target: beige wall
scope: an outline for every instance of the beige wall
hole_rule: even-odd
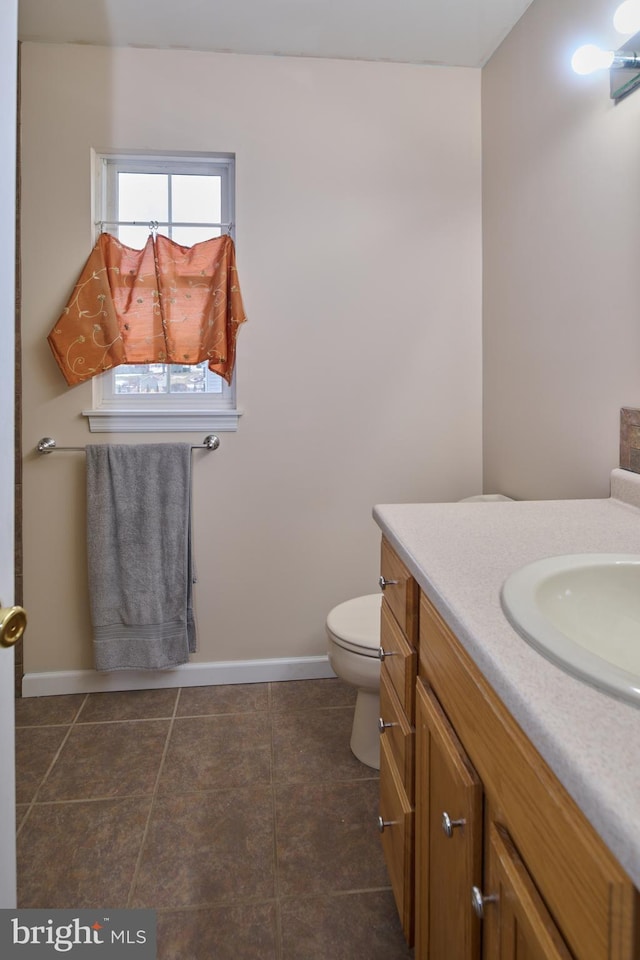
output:
[[[640,92],[615,105],[609,98],[608,73],[579,78],[570,69],[571,52],[588,38],[621,44],[611,25],[616,2],[602,0],[536,0],[485,68],[482,77],[484,282],[484,466],[485,488],[500,489],[519,498],[570,498],[608,495],[610,470],[618,465],[619,407],[640,404]]]
[[[472,70],[164,51],[25,44],[22,59],[22,175],[25,563],[25,603],[31,616],[24,661],[27,673],[92,667],[85,568],[84,461],[81,453],[33,454],[38,438],[50,434],[61,444],[83,445],[93,439],[80,412],[91,405],[91,386],[66,387],[44,341],[92,247],[90,149],[229,150],[237,156],[237,245],[239,273],[249,319],[239,338],[239,402],[244,411],[237,434],[225,433],[219,451],[193,455],[200,662],[302,657],[325,653],[324,618],[334,603],[376,588],[379,534],[370,516],[375,502],[456,499],[479,491],[481,482],[480,73]],[[149,442],[158,435],[115,436],[113,440]]]

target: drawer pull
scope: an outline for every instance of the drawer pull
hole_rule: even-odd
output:
[[[486,904],[498,902],[498,895],[492,895],[484,896],[479,887],[473,885],[471,893],[472,906],[476,916],[480,919],[484,919],[484,908]]]
[[[381,735],[386,729],[398,726],[398,722],[386,722],[381,716],[378,720],[378,728]]]
[[[446,811],[442,815],[442,829],[445,835],[449,838],[453,837],[454,829],[462,826],[466,823],[465,819],[452,820]]]
[[[385,651],[381,645],[378,651],[378,657],[380,661],[384,661],[387,658],[396,655],[398,655],[398,651]]]
[[[378,582],[381,590],[384,591],[387,586],[392,585],[396,585],[400,582],[397,580],[387,580],[382,574],[379,578]]]
[[[397,824],[397,821],[385,821],[382,816],[379,816],[377,822],[379,832],[382,833],[384,832],[385,828],[390,827]]]

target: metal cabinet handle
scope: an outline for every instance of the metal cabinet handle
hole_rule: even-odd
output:
[[[384,733],[385,730],[399,725],[397,722],[386,722],[381,716],[378,720],[378,727],[380,734]]]
[[[380,661],[384,661],[387,658],[398,654],[398,651],[385,651],[381,645],[378,650],[378,654],[377,655]]]
[[[452,820],[446,810],[442,815],[441,823],[444,834],[449,838],[453,837],[454,829],[465,825],[466,821],[465,819]]]
[[[385,828],[395,825],[398,821],[385,821],[382,816],[379,816],[377,822],[379,832],[382,833],[384,832]]]
[[[479,887],[473,885],[471,892],[472,907],[476,915],[479,919],[484,919],[484,909],[486,904],[498,902],[498,895],[492,895],[484,896]]]
[[[397,580],[387,580],[382,574],[378,581],[380,589],[384,591],[387,586],[392,585],[396,585],[400,582]]]

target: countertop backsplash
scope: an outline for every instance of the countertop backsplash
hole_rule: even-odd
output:
[[[640,409],[624,407],[620,412],[620,468],[640,474]]]

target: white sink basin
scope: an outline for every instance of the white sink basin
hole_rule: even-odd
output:
[[[502,586],[501,601],[505,615],[517,632],[539,652],[576,677],[614,696],[640,706],[640,554],[584,554],[551,557],[529,564],[510,575]]]

